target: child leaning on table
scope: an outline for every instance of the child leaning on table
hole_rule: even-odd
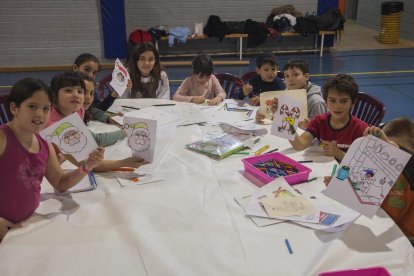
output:
[[[204,103],[207,98],[209,100],[208,105],[216,105],[223,101],[226,97],[226,93],[213,73],[214,66],[211,57],[205,54],[200,54],[195,57],[192,62],[192,67],[193,71],[192,75],[184,80],[173,96],[173,100],[184,102],[192,102],[198,104]]]
[[[320,86],[314,84],[309,81],[310,76],[309,73],[309,64],[305,60],[299,59],[294,60],[289,60],[285,65],[283,70],[285,83],[287,87],[287,90],[302,89],[306,89],[307,96],[308,116],[309,117],[299,123],[299,127],[305,130],[310,120],[308,119],[313,119],[316,115],[322,114],[326,112],[326,104],[323,98]],[[264,115],[257,111],[256,116],[256,120],[258,123],[262,123],[265,117]],[[276,110],[277,104],[277,99],[274,99],[273,104],[273,109]]]
[[[243,85],[243,93],[239,93],[242,100],[245,96],[249,96],[249,104],[256,106],[260,105],[260,99],[259,95],[263,92],[272,91],[285,90],[286,87],[282,79],[278,78],[277,75],[279,65],[277,64],[276,56],[270,53],[261,53],[256,59],[256,71],[257,75],[250,79],[247,84]]]
[[[53,103],[51,109],[51,114],[45,127],[49,126],[58,121],[76,112],[77,112],[83,121],[84,119],[85,110],[83,104],[84,104],[85,82],[80,74],[75,72],[65,72],[55,76],[51,82],[51,87],[53,98]],[[94,171],[98,171],[100,172],[109,170],[120,167],[130,167],[137,168],[147,163],[142,160],[142,159],[134,157],[130,157],[120,160],[103,160],[99,165],[94,168]],[[69,155],[65,155],[65,158],[69,159],[73,163],[78,165],[76,161]]]
[[[2,178],[0,185],[0,241],[9,229],[17,226],[16,224],[30,217],[38,206],[40,201],[40,186],[44,176],[54,188],[60,191],[65,191],[78,183],[91,170],[102,162],[104,154],[104,148],[95,149],[78,169],[65,173],[60,166],[53,146],[40,137],[38,133],[45,126],[49,119],[52,102],[52,95],[49,89],[42,81],[31,78],[26,78],[19,81],[14,85],[8,98],[10,110],[13,116],[12,121],[5,125],[0,126],[0,174]]]
[[[323,148],[325,155],[335,157],[338,161],[342,160],[343,156],[354,140],[363,136],[364,131],[368,126],[365,122],[351,115],[350,111],[357,98],[358,92],[358,86],[351,76],[344,74],[339,74],[326,80],[323,86],[323,96],[327,104],[328,112],[317,116],[311,120],[305,132],[300,135],[296,134],[293,141],[289,141],[295,150],[302,150],[310,146],[314,138],[319,139]]]
[[[149,98],[170,99],[170,90],[168,77],[166,72],[162,70],[160,62],[158,50],[156,48],[151,42],[142,42],[136,46],[135,46],[129,58],[128,67],[129,72],[132,82],[132,88],[125,91],[120,98]]]
[[[107,112],[101,110],[93,106],[91,106],[93,102],[94,98],[94,94],[95,86],[93,80],[89,75],[81,74],[82,77],[85,83],[85,89],[83,106],[85,110],[85,115],[83,121],[87,125],[91,119],[93,119],[105,123],[117,123],[111,119],[111,115]],[[103,146],[103,147],[111,145],[122,139],[126,137],[126,133],[124,129],[120,129],[115,131],[109,132],[97,133],[91,132],[93,137],[99,146]]]

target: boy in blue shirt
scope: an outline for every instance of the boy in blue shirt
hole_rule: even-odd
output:
[[[259,55],[256,59],[256,69],[257,75],[248,81],[248,83],[243,86],[243,93],[239,93],[242,100],[245,96],[249,96],[249,104],[256,106],[260,105],[260,99],[259,95],[263,92],[272,91],[285,90],[286,87],[282,79],[277,77],[278,68],[278,64],[276,60],[276,56],[272,54],[268,53],[264,53]]]

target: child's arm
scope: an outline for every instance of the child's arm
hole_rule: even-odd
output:
[[[299,151],[307,148],[311,143],[314,138],[314,136],[310,133],[307,131],[304,132],[304,133],[300,135],[300,136],[296,134],[294,139],[293,141],[289,140],[290,143],[294,149]]]
[[[212,82],[212,90],[213,88],[212,92],[211,90],[213,98],[209,103],[209,105],[214,105],[219,103],[227,97],[227,95],[225,91],[221,85],[218,79],[214,76],[214,77],[215,78],[211,77]],[[206,97],[208,97],[207,95]],[[212,101],[214,102],[211,102]]]
[[[323,147],[324,154],[328,156],[332,156],[338,160],[340,162],[343,158],[345,156],[345,152],[344,152],[336,146],[337,145],[329,141],[321,140],[323,144],[320,145]]]
[[[94,171],[99,172],[103,172],[110,171],[110,170],[122,167],[128,167],[137,168],[143,165],[147,164],[147,162],[140,158],[134,157],[130,157],[120,160],[103,160],[99,165],[95,167]]]
[[[247,83],[243,85],[243,92],[244,96],[248,96],[253,90],[253,86],[251,84]]]
[[[253,97],[249,99],[249,103],[253,106],[259,106],[260,104],[260,97],[258,96],[253,96]]]
[[[80,168],[65,173],[62,169],[59,163],[53,146],[49,142],[49,157],[46,166],[46,172],[45,176],[54,188],[62,192],[74,186],[82,180],[88,172],[94,168],[100,163],[102,162],[104,155],[104,148],[99,148],[95,150],[90,154],[88,158],[83,164]]]
[[[373,135],[381,139],[386,142],[391,144],[397,147],[399,147],[399,145],[388,138],[388,137],[383,131],[383,130],[377,127],[374,126],[370,126],[366,128],[363,134],[365,136],[369,134]]]
[[[6,219],[2,217],[0,217],[0,243],[4,237],[11,228],[14,228],[19,226],[19,224],[15,224]]]
[[[157,88],[156,94],[156,98],[163,99],[170,99],[170,89],[168,77],[165,71],[161,71],[161,78],[158,89]]]
[[[190,78],[186,78],[181,84],[173,96],[173,100],[183,102],[192,102],[192,100],[193,96],[190,96],[191,86]]]
[[[92,135],[95,140],[100,147],[105,147],[113,144],[120,140],[121,140],[126,137],[126,133],[124,129],[121,129],[111,132],[95,133],[91,132]]]

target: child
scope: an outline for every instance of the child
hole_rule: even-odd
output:
[[[123,94],[121,98],[155,98],[170,99],[170,92],[169,81],[166,72],[161,69],[158,51],[152,43],[147,42],[143,42],[135,47],[130,57],[128,66],[130,75],[132,80],[132,89],[127,89]]]
[[[41,138],[38,133],[45,125],[49,118],[52,99],[52,95],[49,89],[42,81],[31,78],[25,78],[15,84],[9,96],[10,108],[13,118],[8,124],[0,126],[0,174],[2,178],[0,186],[0,241],[4,236],[10,227],[30,217],[39,204],[40,200],[40,186],[44,175],[54,188],[60,191],[65,191],[78,183],[87,173],[98,165],[103,160],[104,148],[95,149],[78,169],[65,173],[60,166],[53,146]]]
[[[192,62],[193,74],[184,80],[173,96],[173,100],[187,102],[192,102],[198,104],[204,103],[207,98],[211,100],[207,103],[210,105],[216,105],[223,101],[226,97],[226,92],[224,91],[217,78],[212,74],[213,70],[213,62],[210,56],[204,54],[200,54],[194,58]]]
[[[74,63],[72,67],[72,71],[82,73],[87,75],[91,77],[95,81],[97,75],[101,69],[101,65],[98,59],[94,55],[87,53],[83,53],[76,58]],[[101,102],[99,95],[97,91],[95,91],[94,100],[93,105],[97,108],[101,110],[106,111],[113,103],[118,96],[118,93],[113,89]]]
[[[85,84],[85,93],[83,106],[85,110],[84,124],[88,124],[91,119],[97,120],[106,123],[110,123],[114,121],[110,117],[111,115],[107,112],[101,110],[95,107],[91,106],[94,98],[94,90],[95,88],[93,80],[89,75],[81,74],[81,75],[84,80]],[[126,137],[126,133],[123,129],[119,129],[119,130],[108,133],[95,133],[91,132],[98,145],[103,147],[111,145],[122,139]]]
[[[80,74],[76,72],[65,72],[55,76],[51,82],[51,88],[53,95],[53,104],[51,108],[50,116],[46,126],[47,127],[67,116],[73,114],[71,113],[77,112],[82,119],[84,118],[85,110],[83,107],[85,88],[85,83]]]
[[[326,112],[326,104],[323,98],[321,91],[321,87],[310,82],[309,81],[309,64],[304,60],[289,60],[284,67],[284,78],[287,90],[302,89],[306,89],[307,95],[308,114],[308,118],[313,119],[316,115],[322,114]],[[299,122],[299,127],[305,130],[309,123],[310,119],[306,119]],[[265,116],[258,112],[256,115],[257,122],[261,123]],[[276,110],[277,108],[277,98],[273,102],[273,109]]]
[[[71,115],[72,113],[77,112],[83,120],[85,112],[83,107],[84,99],[85,83],[80,74],[75,72],[66,72],[57,75],[52,80],[51,85],[53,97],[53,105],[51,108],[51,115],[47,124],[46,127],[51,125],[67,116]],[[146,163],[141,159],[133,157],[120,160],[104,160],[100,165],[95,168],[95,171],[106,171],[120,167],[130,167],[137,168]],[[76,161],[69,155],[65,155],[72,163],[76,164]]]
[[[363,135],[372,134],[378,136],[383,140],[396,146],[412,155],[410,160],[386,197],[381,206],[396,223],[413,244],[414,240],[414,159],[413,155],[414,151],[414,121],[406,117],[398,117],[385,124],[382,130],[378,127],[372,126],[366,129]]]
[[[316,116],[322,114],[326,112],[326,104],[323,98],[321,91],[321,87],[310,82],[309,81],[309,64],[304,60],[289,60],[284,67],[284,79],[288,90],[301,89],[306,89],[307,95],[308,114],[308,118],[312,119]]]
[[[256,59],[256,71],[258,75],[249,80],[248,83],[243,86],[243,94],[241,94],[241,99],[247,96],[251,97],[249,101],[251,105],[257,106],[260,105],[260,99],[259,95],[263,92],[272,91],[285,90],[286,87],[282,79],[277,77],[278,68],[278,64],[276,60],[276,56],[268,53],[264,53],[259,55]]]
[[[335,157],[338,161],[342,160],[343,156],[354,140],[362,136],[364,131],[368,125],[361,120],[351,115],[350,111],[357,97],[358,90],[358,86],[350,75],[340,74],[327,80],[323,86],[323,95],[326,102],[329,112],[317,116],[311,120],[305,132],[299,136],[296,134],[293,141],[289,141],[295,150],[302,150],[308,147],[314,138],[318,138],[322,142],[323,150],[326,155]]]

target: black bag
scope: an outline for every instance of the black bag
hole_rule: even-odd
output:
[[[225,22],[228,28],[230,34],[235,34],[244,33],[244,31],[245,21],[227,21],[229,22]]]
[[[342,30],[344,29],[345,18],[343,16],[340,10],[336,8],[334,8],[329,10],[325,13],[319,16],[309,16],[309,18],[315,22],[319,30],[333,31]]]
[[[230,33],[230,30],[226,23],[222,22],[219,16],[214,15],[210,15],[208,19],[207,23],[203,30],[204,34],[208,36],[209,37],[218,37],[220,42],[223,40],[224,36]]]
[[[304,36],[309,36],[310,34],[314,34],[319,32],[319,30],[316,24],[316,22],[306,17],[297,17],[296,20],[297,22],[295,26],[294,27],[295,31],[302,34]]]

